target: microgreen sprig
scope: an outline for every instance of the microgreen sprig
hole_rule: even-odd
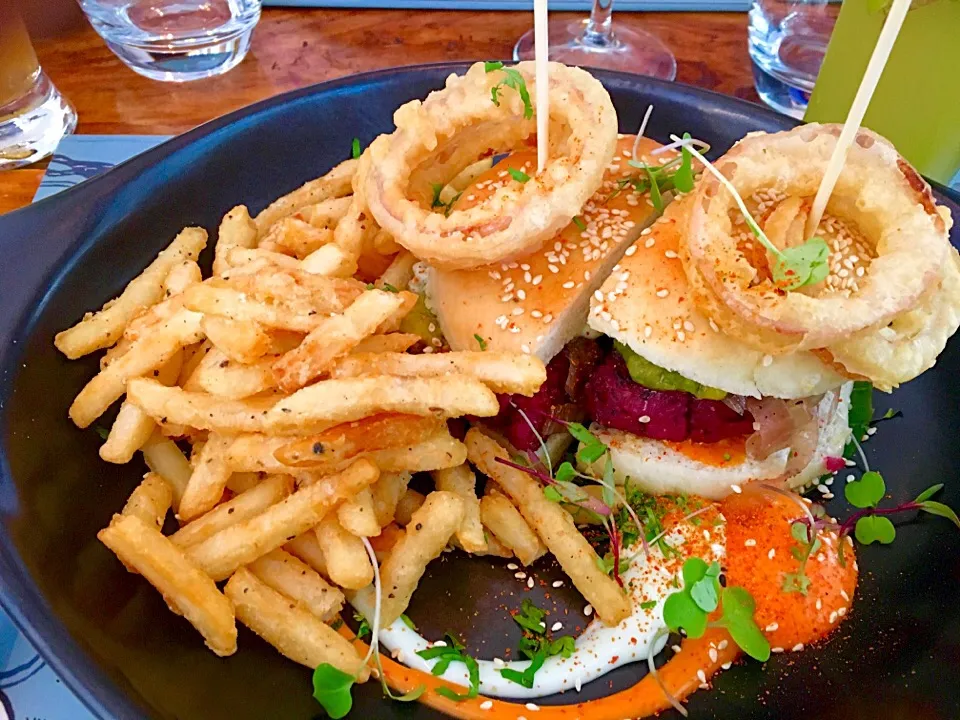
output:
[[[314,697],[332,719],[337,720],[346,716],[352,708],[352,700],[351,689],[358,679],[356,675],[352,676],[328,663],[323,663],[315,669],[313,676]],[[374,569],[375,604],[372,623],[368,625],[371,638],[367,654],[363,661],[364,667],[373,658],[378,671],[384,695],[392,700],[400,702],[416,701],[426,690],[424,683],[401,695],[395,695],[386,683],[379,653],[380,610],[382,599],[382,590],[379,571],[379,564],[372,546],[367,539],[363,538],[363,544]],[[362,621],[357,633],[358,638],[367,620],[361,615],[355,615]],[[404,622],[412,626],[408,617]]]
[[[447,687],[441,687],[436,690],[437,694],[457,702],[477,697],[479,693],[479,666],[476,659],[464,652],[464,647],[451,632],[444,635],[445,645],[433,645],[435,646],[415,653],[424,660],[438,659],[431,670],[432,675],[441,676],[453,662],[462,662],[468,670],[469,684],[469,690],[465,693],[459,693]]]
[[[519,651],[532,662],[523,672],[504,667],[500,672],[503,678],[532,689],[536,673],[543,665],[547,658],[558,655],[569,659],[575,649],[574,637],[566,635],[551,639],[547,634],[545,619],[547,613],[527,599],[523,599],[520,611],[513,615],[513,620],[525,631],[519,645]]]
[[[531,179],[529,175],[522,171],[515,168],[508,168],[508,171],[511,177],[516,181],[523,184],[527,182]]]
[[[517,91],[524,105],[524,116],[527,120],[533,117],[533,107],[525,80],[519,71],[514,68],[506,68],[501,61],[489,61],[484,64],[486,74],[499,70],[504,73],[504,79],[491,88],[491,100],[495,106],[500,107],[500,93],[503,87],[513,88]]]
[[[362,155],[362,150],[359,138],[354,137],[352,141],[351,148],[351,156],[354,160],[358,158]]]
[[[700,638],[708,627],[724,627],[742,650],[755,659],[764,662],[770,658],[770,645],[754,620],[755,602],[750,593],[741,587],[722,587],[720,583],[721,568],[717,562],[709,563],[695,556],[685,561],[682,567],[683,585],[682,589],[668,596],[664,604],[663,619],[672,631],[683,629],[690,638]],[[721,612],[720,619],[708,623],[708,616],[719,608]]]
[[[678,143],[703,165],[732,195],[749,228],[765,248],[775,256],[776,260],[772,269],[772,275],[775,283],[781,290],[790,291],[822,282],[829,273],[829,247],[823,238],[813,237],[801,245],[781,250],[772,243],[749,212],[743,200],[733,185],[715,166],[693,147],[693,140],[670,135],[671,140]]]

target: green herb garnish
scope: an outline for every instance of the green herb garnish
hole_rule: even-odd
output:
[[[850,396],[848,415],[848,423],[851,430],[852,438],[845,447],[843,454],[845,458],[852,458],[856,452],[856,442],[860,442],[867,436],[874,412],[872,400],[873,390],[871,383],[864,381],[855,381]]]
[[[581,445],[576,454],[578,461],[587,464],[593,463],[605,454],[607,449],[605,444],[584,426],[579,423],[567,423],[567,430]]]
[[[508,171],[511,177],[516,181],[522,183],[526,183],[531,179],[529,175],[522,171],[514,168],[508,168]]]
[[[407,627],[416,632],[417,628],[411,619],[405,614],[401,614],[400,619]]]
[[[740,587],[722,588],[719,579],[721,572],[718,563],[707,563],[698,557],[686,560],[682,568],[684,583],[683,589],[668,596],[664,604],[663,618],[672,631],[683,629],[689,638],[700,638],[708,628],[708,614],[720,608],[722,614],[719,620],[709,626],[726,628],[735,642],[749,655],[762,662],[770,658],[770,646],[754,619],[755,603],[750,593]]]
[[[444,637],[447,645],[441,646],[436,645],[425,650],[419,651],[416,654],[425,660],[439,659],[431,669],[431,673],[436,676],[442,675],[453,662],[461,662],[467,667],[470,685],[468,692],[460,694],[447,687],[438,688],[436,692],[440,695],[454,701],[459,701],[477,697],[479,693],[479,667],[476,660],[463,652],[464,646],[456,640],[452,633],[447,632]]]
[[[568,659],[575,650],[575,639],[571,636],[562,636],[552,639],[548,638],[545,620],[546,612],[535,605],[528,599],[524,599],[519,612],[512,617],[523,630],[524,635],[519,644],[519,652],[532,661],[531,665],[522,671],[505,668],[500,671],[503,678],[532,689],[536,672],[541,668],[547,658],[558,655]]]
[[[399,293],[399,289],[389,283],[384,283],[382,287],[383,290],[388,292],[395,293]]]
[[[641,609],[645,610],[649,610],[654,608],[657,604],[658,600],[651,600],[640,603]]]
[[[810,556],[821,548],[821,542],[806,522],[798,521],[791,524],[791,535],[799,543],[799,547],[792,548],[791,553],[798,562],[799,566],[796,572],[785,574],[781,589],[786,593],[797,592],[803,595],[807,594],[811,580],[805,573],[805,569]]]
[[[327,663],[323,663],[315,669],[313,676],[313,696],[333,720],[338,720],[346,716],[352,708],[351,688],[356,681],[355,677],[344,672]]]
[[[525,80],[519,71],[513,68],[506,68],[501,61],[489,61],[484,64],[486,73],[502,70],[505,78],[491,88],[491,100],[495,106],[500,107],[500,93],[503,86],[517,90],[524,106],[524,118],[529,119],[533,117],[533,107]]]
[[[361,145],[359,138],[355,137],[352,139],[351,154],[352,158],[356,159],[360,157],[362,153]]]
[[[581,232],[587,230],[587,226],[584,220],[579,215],[572,217],[572,221],[575,225]]]
[[[486,351],[487,347],[487,342],[478,334],[474,334],[474,337],[477,342],[479,347],[481,351]]]

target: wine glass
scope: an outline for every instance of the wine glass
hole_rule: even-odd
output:
[[[644,31],[627,29],[621,25],[614,29],[612,22],[612,0],[594,0],[589,18],[581,21],[551,21],[549,27],[549,56],[551,60],[569,65],[595,67],[623,71],[671,80],[676,77],[676,63],[673,53],[656,37]],[[534,33],[532,29],[520,38],[514,48],[514,59],[518,61],[534,59]]]

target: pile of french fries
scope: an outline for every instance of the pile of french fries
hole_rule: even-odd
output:
[[[219,228],[211,275],[204,280],[198,261],[208,233],[197,227],[186,227],[118,297],[56,337],[56,346],[70,359],[105,349],[98,374],[79,392],[68,413],[79,428],[89,427],[119,400],[119,410],[99,453],[105,462],[130,463],[139,452],[150,470],[99,538],[126,566],[156,587],[172,610],[193,624],[213,652],[224,657],[237,651],[237,619],[291,659],[312,668],[326,662],[363,680],[369,673],[353,644],[333,629],[346,598],[369,617],[375,603],[374,570],[364,539],[376,550],[385,594],[380,598],[382,623],[388,624],[402,615],[428,563],[451,544],[469,553],[518,558],[525,565],[552,551],[602,618],[615,623],[630,611],[625,594],[597,567],[596,556],[564,510],[545,499],[536,480],[494,461],[506,450],[474,428],[463,443],[448,432],[447,418],[496,415],[496,392],[534,394],[545,378],[544,364],[532,356],[488,352],[410,353],[420,338],[397,330],[417,298],[407,290],[414,260],[368,220],[350,185],[358,162],[350,160],[269,206],[254,219],[242,205],[228,211]],[[436,489],[426,497],[408,487],[413,472],[431,472]],[[480,499],[468,459],[493,481]]]

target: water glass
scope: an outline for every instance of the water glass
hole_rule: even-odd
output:
[[[261,0],[79,0],[80,5],[94,28],[114,53],[134,71],[155,80],[181,82],[219,75],[231,69],[241,62],[249,48],[252,32],[260,17]]]
[[[51,154],[63,136],[73,131],[76,125],[76,113],[42,71],[25,26],[14,6],[14,0],[0,0],[0,170],[23,166],[34,162]]]
[[[755,85],[759,96],[774,109],[797,118],[802,118],[819,72],[840,8],[840,0],[753,0],[749,15],[749,54],[752,62]]]

